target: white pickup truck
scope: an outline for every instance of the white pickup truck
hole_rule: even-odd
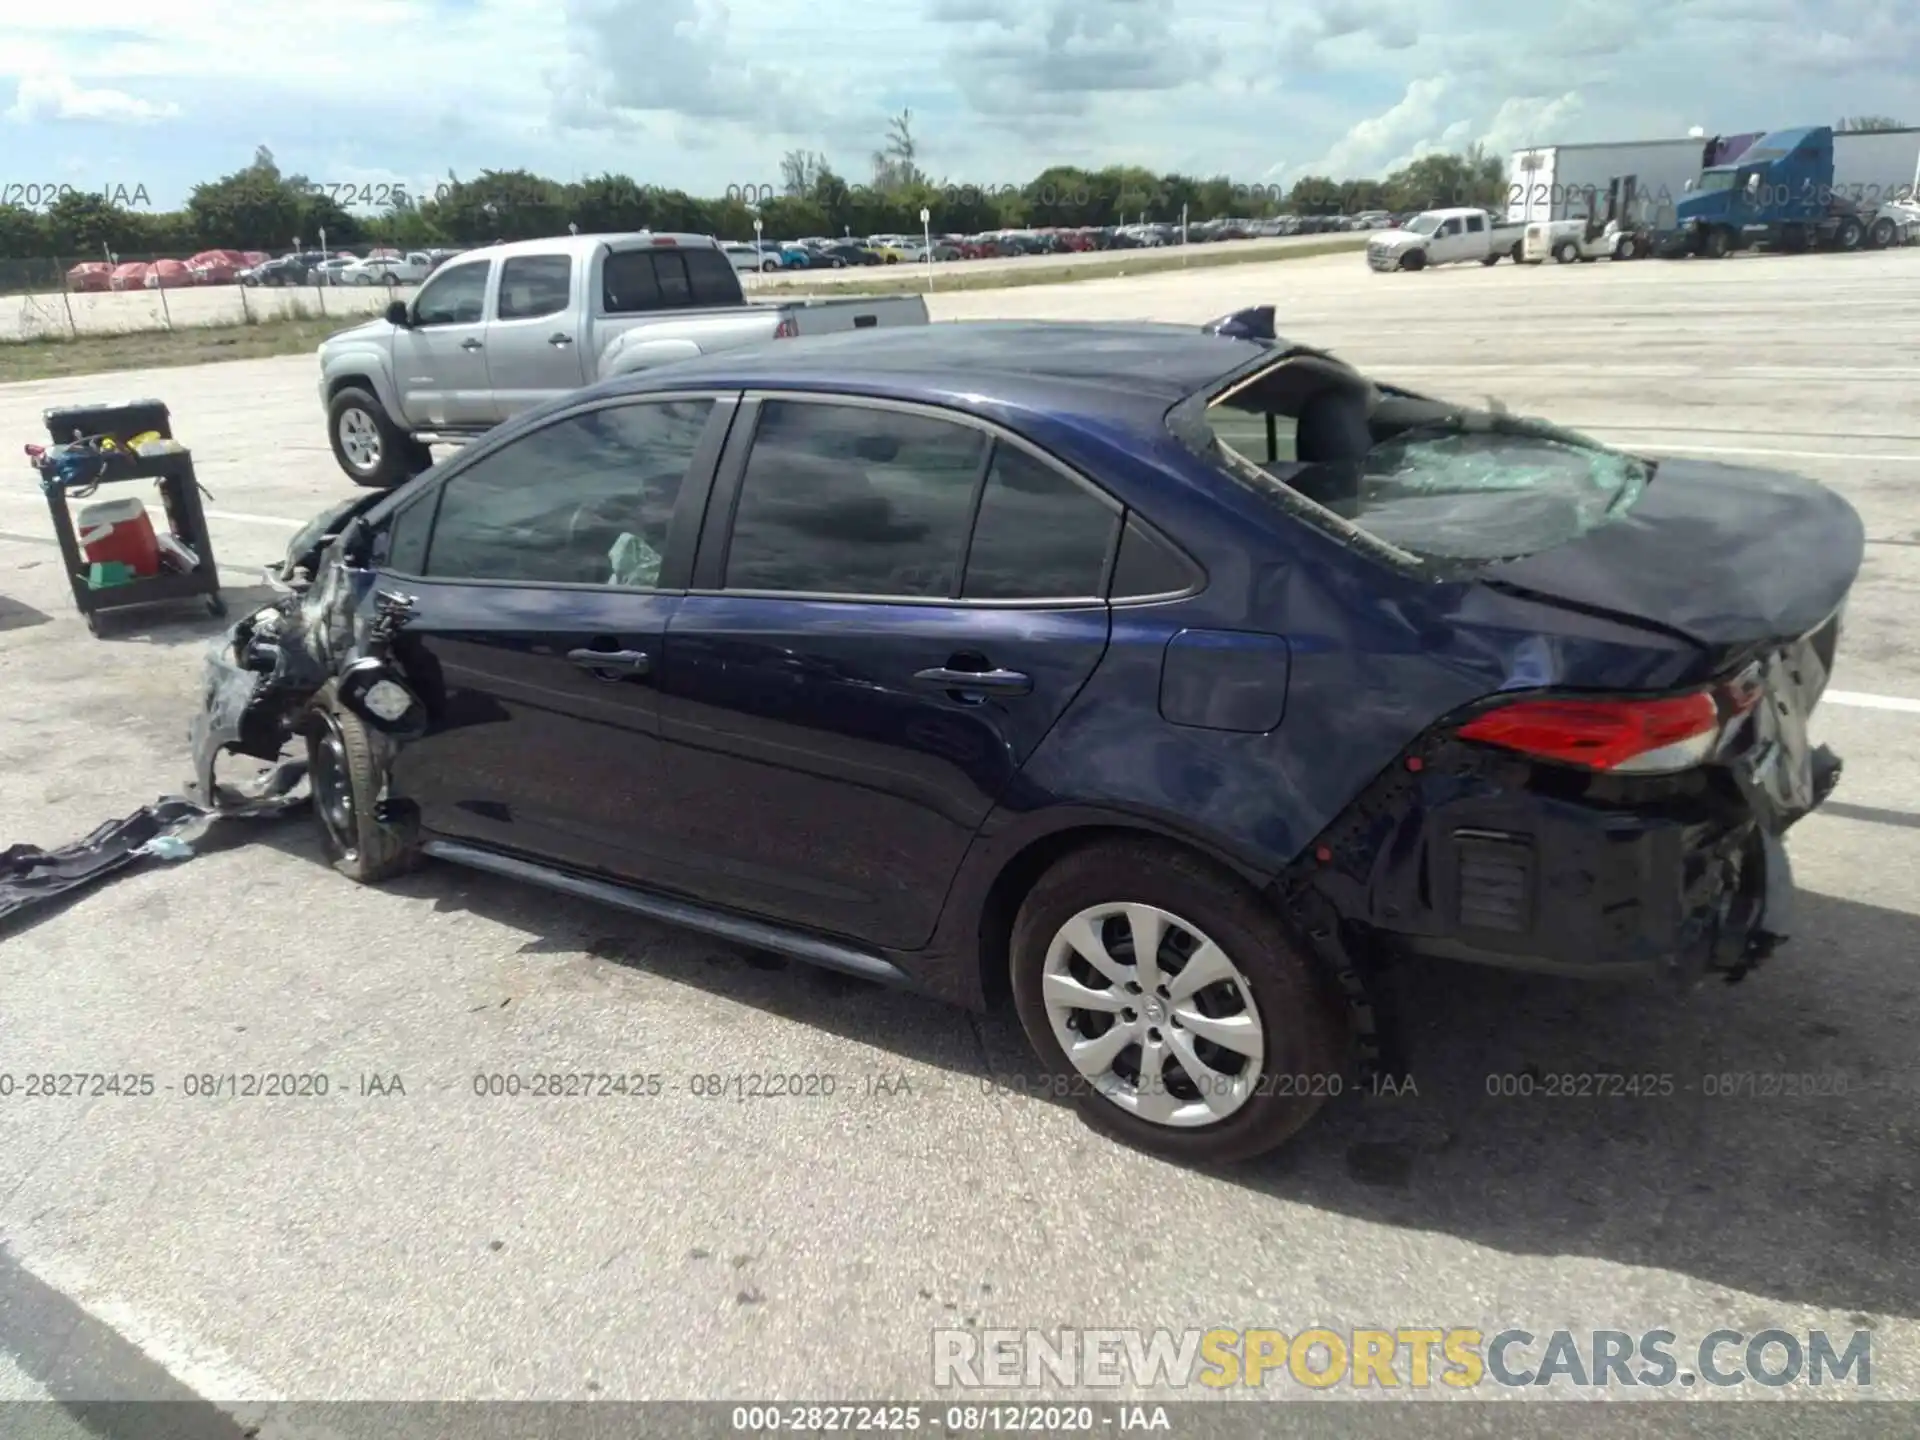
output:
[[[466,252],[437,269],[410,301],[395,300],[383,318],[331,336],[319,346],[320,391],[335,460],[354,481],[389,488],[428,468],[432,443],[460,443],[557,394],[618,374],[768,340],[881,326],[926,324],[929,312],[920,296],[802,298],[759,304],[745,298],[733,261],[711,236],[640,233],[520,241]]]
[[[1497,219],[1484,209],[1448,208],[1422,212],[1401,227],[1373,233],[1367,247],[1367,264],[1375,271],[1417,270],[1433,266],[1473,261],[1491,266],[1504,256],[1520,261],[1525,225]]]

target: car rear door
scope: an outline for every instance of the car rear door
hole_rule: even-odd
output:
[[[393,374],[406,421],[418,428],[491,426],[499,417],[491,391],[485,342],[487,301],[494,260],[484,258],[443,266],[418,292],[409,310],[411,324],[393,333]]]
[[[654,686],[667,624],[692,557],[701,500],[734,404],[732,397],[674,394],[597,401],[563,413],[534,429],[465,453],[446,467],[447,475],[390,517],[381,566],[393,585],[417,597],[415,617],[402,633],[400,653],[430,710],[431,730],[398,754],[394,792],[419,805],[422,823],[431,833],[629,880],[649,873],[662,785]]]
[[[585,313],[583,279],[576,271],[589,271],[592,265],[562,250],[551,253],[510,256],[502,261],[495,303],[485,336],[489,379],[500,418],[508,418],[559,393],[579,388],[587,378],[586,335],[582,334],[579,319]]]
[[[738,910],[880,947],[915,948],[929,939],[954,873],[978,827],[1085,683],[1106,650],[1109,621],[1103,588],[1119,528],[1119,506],[1021,441],[944,410],[815,396],[770,395],[746,401],[716,480],[690,592],[670,618],[660,690],[665,763],[675,799],[667,823],[674,885]]]

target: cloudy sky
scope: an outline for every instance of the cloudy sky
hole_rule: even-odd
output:
[[[0,10],[0,199],[46,184],[144,192],[161,209],[181,203],[191,183],[239,168],[265,143],[285,167],[325,184],[409,183],[417,192],[454,171],[523,167],[565,179],[610,170],[704,194],[778,182],[781,154],[796,147],[821,151],[849,178],[863,178],[890,115],[911,107],[925,169],[954,184],[1018,185],[1047,163],[1139,162],[1155,168],[1281,184],[1304,173],[1378,175],[1429,149],[1681,136],[1695,125],[1726,133],[1881,112],[1920,125],[1920,32],[1910,0],[1249,0],[337,0],[301,7],[232,0],[88,0],[72,9],[15,4]]]

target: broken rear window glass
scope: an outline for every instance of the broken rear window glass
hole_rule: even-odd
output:
[[[1545,422],[1502,413],[1478,412],[1400,396],[1368,419],[1354,408],[1334,425],[1318,423],[1310,445],[1299,418],[1221,402],[1210,409],[1204,423],[1210,450],[1237,478],[1309,519],[1414,568],[1456,571],[1539,553],[1578,538],[1628,512],[1641,496],[1653,472],[1647,463]]]
[[[1440,560],[1488,562],[1538,553],[1575,540],[1627,512],[1639,499],[1649,478],[1646,464],[1628,455],[1537,435],[1425,431],[1402,435],[1377,445],[1368,453],[1360,480],[1358,513],[1350,517],[1374,536],[1417,555]]]

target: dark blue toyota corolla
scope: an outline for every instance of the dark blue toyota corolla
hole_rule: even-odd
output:
[[[222,749],[272,760],[297,743],[337,868],[375,882],[427,855],[501,873],[977,1007],[1009,995],[1045,1065],[1101,1128],[1177,1157],[1230,1160],[1272,1148],[1303,1126],[1348,1067],[1396,1064],[1379,976],[1394,963],[1467,960],[1580,976],[1690,981],[1744,973],[1784,935],[1791,884],[1782,835],[1833,788],[1840,762],[1807,738],[1864,544],[1857,514],[1834,493],[1790,475],[1634,457],[1541,421],[1432,400],[1367,378],[1329,354],[1274,338],[1268,310],[1203,327],[1042,323],[947,324],[773,343],[600,384],[517,419],[404,485],[330,511],[294,544],[281,601],[241,621],[213,653],[195,751],[205,793]]]

